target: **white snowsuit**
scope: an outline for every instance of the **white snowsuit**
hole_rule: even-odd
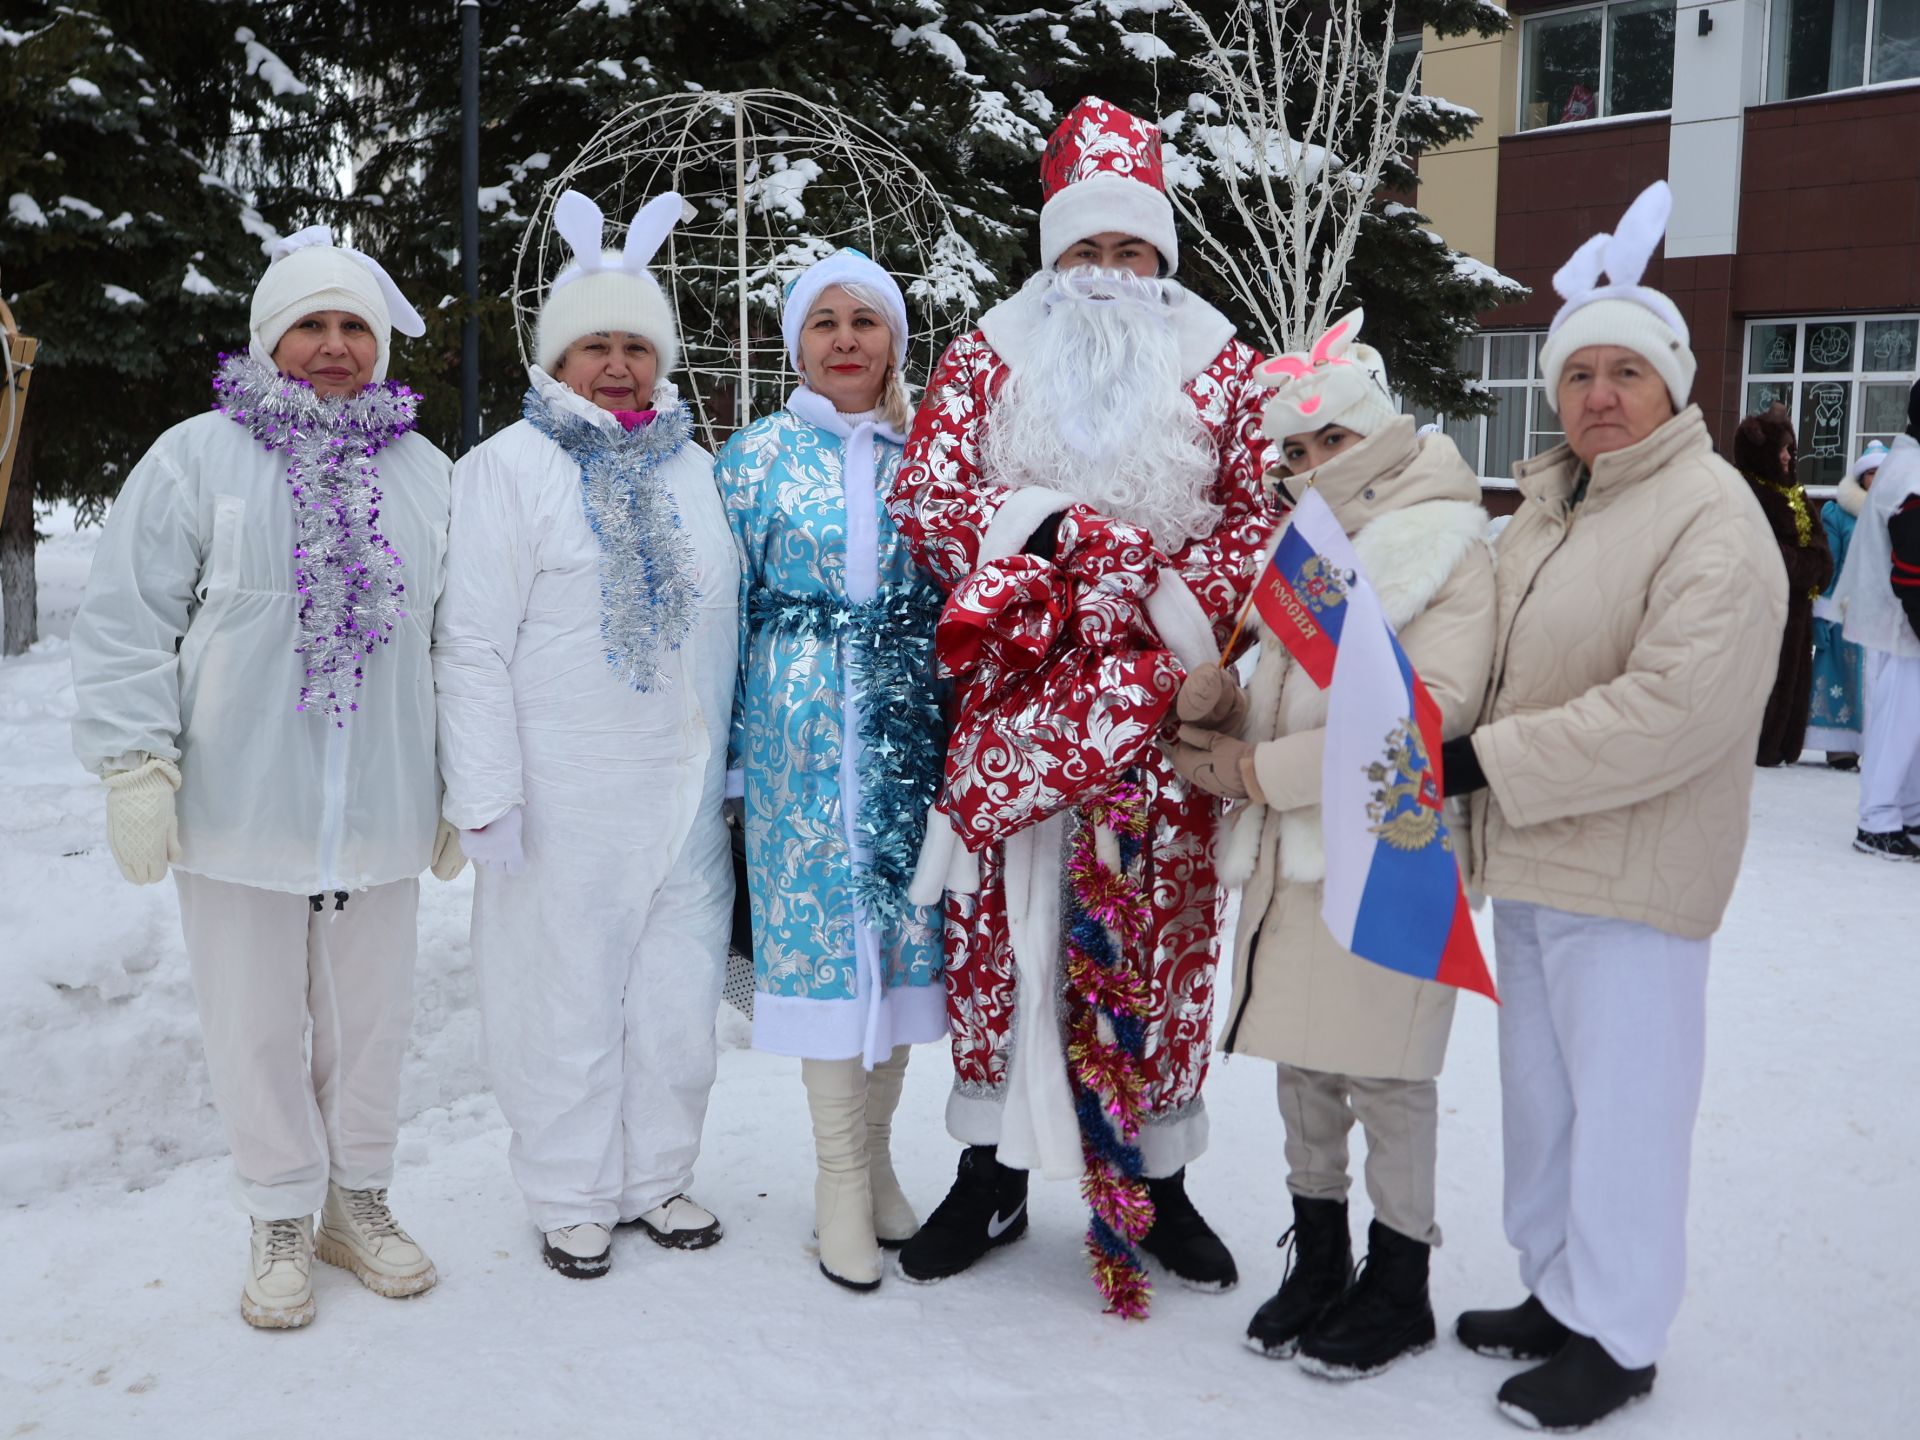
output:
[[[301,679],[292,555],[296,536],[285,451],[269,452],[236,422],[211,411],[167,430],[132,471],[109,513],[72,638],[75,754],[96,774],[134,767],[147,755],[177,761],[180,858],[174,865],[213,1095],[234,1155],[236,1201],[258,1219],[293,1218],[319,1209],[329,1177],[349,1189],[387,1184],[392,1172],[400,1078],[410,1020],[419,873],[429,862],[438,814],[430,640],[432,607],[444,581],[450,462],[423,436],[410,432],[378,452],[382,531],[403,561],[409,611],[388,642],[366,658],[357,711],[339,728],[323,714],[295,712]],[[316,915],[307,895],[350,891],[345,911],[330,898]]]
[[[509,1159],[538,1229],[630,1220],[688,1186],[715,1069],[714,1027],[731,919],[732,869],[721,807],[737,648],[738,561],[712,478],[712,456],[690,440],[655,475],[669,489],[696,556],[699,602],[691,633],[662,660],[667,682],[645,693],[631,688],[609,665],[601,629],[601,547],[583,508],[581,467],[524,419],[488,440],[455,465],[449,588],[436,620],[434,653],[447,819],[474,830],[523,805],[525,871],[480,870],[471,929],[490,1077],[513,1132]],[[536,370],[533,383],[547,401],[617,432],[618,421]]]

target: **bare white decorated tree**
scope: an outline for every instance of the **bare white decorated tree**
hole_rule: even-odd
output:
[[[1401,127],[1417,92],[1418,56],[1408,76],[1389,76],[1395,9],[1346,0],[1288,3],[1284,0],[1238,0],[1223,19],[1178,0],[1174,12],[1194,30],[1200,46],[1186,61],[1198,71],[1206,89],[1192,98],[1169,163],[1170,195],[1206,259],[1260,326],[1270,350],[1303,350],[1330,322],[1364,225],[1380,218],[1383,186],[1406,174],[1411,151]],[[1238,225],[1223,227],[1210,211],[1222,191]]]

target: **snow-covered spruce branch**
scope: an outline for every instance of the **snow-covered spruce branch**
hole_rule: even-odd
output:
[[[1196,33],[1200,51],[1192,58],[1205,88],[1189,107],[1204,111],[1213,123],[1182,123],[1178,133],[1186,143],[1170,168],[1170,196],[1208,259],[1261,326],[1270,350],[1302,350],[1326,327],[1342,290],[1353,251],[1389,167],[1404,168],[1409,152],[1400,132],[1419,67],[1398,90],[1388,82],[1388,59],[1394,31],[1394,4],[1378,9],[1355,0],[1240,0],[1217,26],[1186,0],[1175,0],[1173,9]],[[1244,234],[1223,239],[1200,207],[1198,191],[1209,175],[1218,178]]]

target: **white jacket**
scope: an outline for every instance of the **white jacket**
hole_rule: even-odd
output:
[[[444,582],[450,475],[449,459],[416,431],[378,452],[381,530],[403,561],[407,614],[390,639],[366,659],[358,709],[341,729],[320,712],[295,712],[304,666],[298,655],[293,560],[295,525],[283,451],[269,452],[235,421],[211,411],[169,429],[134,468],[110,512],[71,640],[76,699],[74,751],[98,774],[159,756],[179,763],[180,869],[216,880],[293,893],[362,889],[415,876],[429,863],[436,824],[435,717],[430,655],[433,606]]]
[[[658,479],[670,488],[699,569],[699,607],[691,634],[662,660],[667,682],[643,693],[628,686],[609,666],[601,630],[600,544],[584,513],[580,467],[560,446],[522,419],[489,439],[455,465],[451,574],[434,633],[446,815],[460,829],[479,828],[517,804],[534,809],[543,795],[573,813],[571,845],[665,844],[672,853],[686,840],[707,768],[723,768],[738,650],[738,559],[713,478],[713,457],[691,440],[659,468]],[[543,398],[601,426],[618,427],[616,419],[536,370],[531,372]]]
[[[1892,587],[1892,550],[1889,523],[1902,503],[1920,489],[1920,442],[1905,434],[1896,437],[1865,499],[1833,598],[1844,615],[1843,638],[1870,649],[1904,657],[1920,657],[1920,643]]]

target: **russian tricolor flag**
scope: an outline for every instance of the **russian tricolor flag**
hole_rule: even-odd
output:
[[[1292,514],[1253,598],[1262,617],[1317,685],[1330,691],[1323,765],[1322,816],[1326,869],[1322,917],[1333,937],[1357,956],[1412,976],[1498,997],[1476,939],[1444,811],[1441,763],[1442,716],[1398,643],[1346,535],[1323,500],[1310,489]]]

